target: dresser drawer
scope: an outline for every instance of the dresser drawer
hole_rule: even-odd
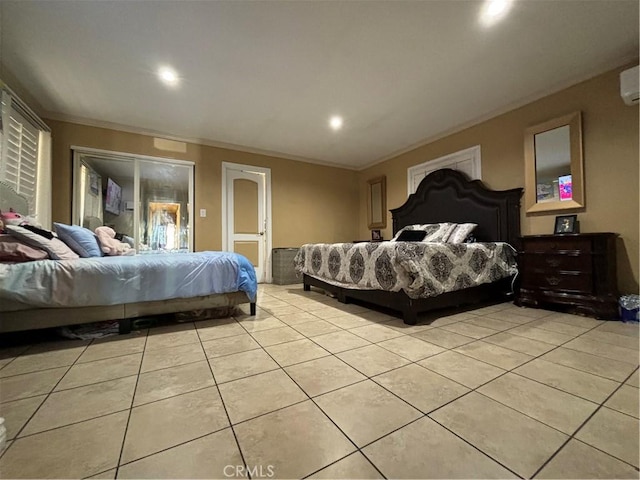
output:
[[[590,253],[592,250],[592,243],[588,238],[572,237],[563,237],[559,236],[554,238],[542,238],[528,239],[523,242],[524,251],[529,252],[545,252],[549,253],[567,251],[579,251],[585,253]]]
[[[521,264],[524,270],[532,271],[554,273],[558,271],[571,271],[591,273],[593,268],[592,261],[592,256],[589,254],[578,254],[574,255],[564,254],[556,254],[542,253],[538,254],[532,253],[526,253],[522,255],[522,260]]]
[[[523,274],[522,287],[529,289],[535,289],[574,292],[589,294],[593,291],[593,278],[591,273],[578,272],[572,273],[568,272],[548,271],[544,272],[534,271],[530,271]]]

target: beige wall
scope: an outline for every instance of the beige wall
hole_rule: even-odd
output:
[[[207,209],[207,218],[195,217],[195,250],[220,250],[222,246],[221,206],[221,163],[224,161],[270,168],[272,180],[272,233],[273,247],[293,247],[312,242],[343,242],[353,240],[357,234],[358,200],[357,173],[349,170],[293,161],[285,159],[189,143],[185,153],[164,152],[154,148],[154,137],[52,120],[45,120],[52,130],[53,182],[53,198],[52,213],[54,221],[69,223],[71,218],[72,190],[72,166],[71,145],[145,155],[176,158],[195,162],[195,212],[202,208]]]
[[[403,204],[407,196],[407,168],[476,145],[481,145],[482,165],[482,179],[492,189],[506,189],[524,186],[524,128],[580,109],[583,114],[583,135],[586,209],[577,212],[582,232],[616,232],[620,234],[618,245],[618,286],[622,293],[638,293],[639,233],[639,135],[638,106],[628,107],[622,101],[619,94],[619,72],[626,67],[614,70],[454,134],[420,147],[377,165],[359,172],[359,236],[364,238],[368,237],[366,203],[367,180],[380,175],[387,175],[387,206],[390,210]],[[553,233],[556,212],[536,216],[526,215],[522,208],[522,234]],[[383,233],[385,238],[391,238],[391,215],[388,213],[387,228]]]

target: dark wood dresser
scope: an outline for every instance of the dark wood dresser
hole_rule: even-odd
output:
[[[547,305],[561,305],[572,311],[602,319],[618,319],[618,290],[617,290],[615,233],[586,233],[582,234],[540,235],[520,237],[518,258],[519,276],[519,289],[516,295],[515,304],[521,306],[543,307]]]

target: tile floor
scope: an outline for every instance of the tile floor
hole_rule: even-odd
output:
[[[56,341],[0,350],[0,416],[5,416],[9,442],[0,459],[0,475],[4,478],[514,478],[638,478],[638,385],[638,327],[535,309],[520,309],[508,303],[461,312],[432,314],[428,323],[407,327],[400,319],[354,305],[344,305],[317,291],[303,292],[300,286],[260,286],[258,315],[158,327],[100,341]]]

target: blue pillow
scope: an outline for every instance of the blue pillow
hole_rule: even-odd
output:
[[[54,223],[54,228],[60,239],[82,258],[99,257],[103,255],[96,236],[91,230],[78,226],[72,226],[59,223]]]

